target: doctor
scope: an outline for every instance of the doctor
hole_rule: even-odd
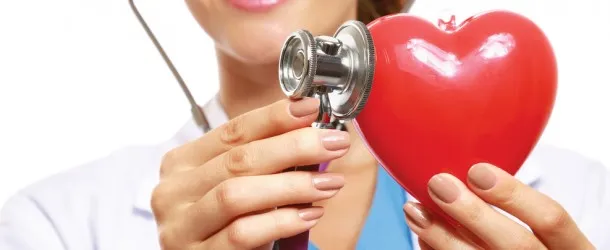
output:
[[[265,1],[231,0],[186,0],[194,17],[216,42],[220,73],[220,93],[203,107],[213,130],[203,135],[191,120],[172,138],[162,145],[124,149],[104,158],[36,183],[15,195],[2,210],[0,226],[0,250],[63,250],[184,249],[202,250],[243,249],[269,249],[275,240],[311,229],[310,249],[610,249],[610,176],[604,166],[571,152],[543,145],[537,147],[515,178],[491,165],[482,163],[471,167],[467,184],[447,174],[436,175],[429,182],[429,193],[442,209],[466,227],[454,230],[437,220],[399,187],[376,162],[349,124],[346,131],[321,131],[309,127],[317,115],[318,100],[306,99],[295,102],[285,100],[277,84],[277,59],[283,39],[294,30],[304,28],[316,34],[331,33],[347,19],[358,19],[366,23],[378,16],[399,12],[406,3],[402,0]],[[318,163],[331,161],[328,171],[323,173],[293,172],[277,173],[292,166]],[[314,207],[271,209],[283,205],[314,202]],[[504,211],[490,208],[489,203]]]

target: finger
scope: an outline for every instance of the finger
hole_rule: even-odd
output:
[[[432,214],[428,212],[419,204],[408,202],[403,208],[406,216],[408,227],[419,237],[421,249],[433,249],[440,250],[449,249],[453,250],[454,249],[458,250],[463,249],[477,249],[477,247],[466,240],[462,237],[454,230],[440,220],[435,220]],[[421,245],[421,240],[426,244]]]
[[[432,177],[428,184],[428,191],[433,201],[446,213],[487,244],[490,248],[497,249],[544,249],[544,245],[529,231],[524,227],[495,210],[490,206],[474,194],[459,180],[453,176],[448,174],[439,174]]]
[[[207,240],[191,248],[192,250],[217,249],[252,249],[271,242],[296,235],[312,228],[323,215],[323,208],[319,207],[312,207],[303,209],[289,208],[282,208],[265,213],[248,216],[236,220],[227,227],[217,233]]]
[[[233,177],[271,174],[281,172],[285,169],[296,166],[303,166],[327,162],[345,155],[350,145],[349,135],[346,131],[332,130],[322,130],[308,127],[292,131],[284,134],[238,146],[205,163],[203,166],[193,170],[195,174],[186,174],[196,179],[192,183],[198,185],[190,189],[199,190],[204,192],[223,181]]]
[[[164,158],[164,162],[162,171],[171,172],[179,170],[183,167],[197,167],[212,158],[234,147],[253,141],[281,134],[296,129],[310,126],[316,119],[319,108],[319,101],[315,98],[305,98],[297,101],[287,99],[278,101],[268,106],[262,107],[241,115],[233,119],[219,127],[207,133],[198,139],[185,144],[167,153]]]
[[[579,229],[577,225],[568,213],[559,203],[547,196],[524,184],[506,172],[490,164],[477,164],[470,169],[468,175],[468,183],[472,190],[480,197],[487,202],[507,212],[528,225],[546,246],[551,249],[585,249],[583,246],[593,247],[584,234]]]
[[[431,247],[424,241],[420,238],[418,240],[418,244],[421,250],[435,250]]]
[[[189,207],[186,211],[180,212],[181,216],[176,223],[190,240],[204,239],[217,230],[227,225],[235,218],[248,213],[294,204],[311,203],[333,197],[343,186],[345,181],[341,174],[333,173],[317,173],[298,171],[271,175],[242,177],[230,179],[217,186]],[[204,227],[200,226],[205,223]]]
[[[346,153],[350,145],[349,133],[343,131],[331,130],[323,130],[312,128],[303,128],[277,136],[253,142],[236,147],[206,163],[199,168],[178,172],[164,178],[155,189],[151,202],[156,218],[161,219],[165,218],[167,213],[173,213],[176,200],[195,202],[219,184],[228,179],[241,176],[272,174],[293,166],[300,166],[329,161],[341,157]]]

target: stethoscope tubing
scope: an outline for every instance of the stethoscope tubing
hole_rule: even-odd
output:
[[[134,2],[134,0],[128,0],[131,8],[137,19],[160,54],[168,67],[177,81],[188,101],[191,107],[191,111],[194,118],[198,126],[200,126],[204,133],[210,132],[211,128],[207,119],[206,118],[203,110],[197,103],[189,89],[182,77],[165,51],[141,14]]]

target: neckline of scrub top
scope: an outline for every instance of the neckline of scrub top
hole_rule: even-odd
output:
[[[377,176],[376,188],[371,207],[364,226],[359,237],[356,248],[358,250],[396,249],[411,250],[413,246],[410,231],[407,225],[402,207],[407,201],[404,189],[395,181],[391,177],[383,167],[379,166]],[[309,243],[308,250],[319,250],[311,240]]]

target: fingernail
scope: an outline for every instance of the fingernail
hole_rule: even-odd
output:
[[[408,219],[414,223],[414,224],[422,229],[424,229],[431,225],[430,217],[428,213],[418,204],[416,204],[412,202],[408,202],[405,207],[404,211]]]
[[[451,180],[446,177],[442,175],[436,175],[429,181],[428,186],[430,191],[437,197],[442,201],[446,203],[451,203],[456,200],[459,194],[459,189]]]
[[[298,213],[299,216],[302,220],[307,221],[312,221],[317,220],[322,217],[324,210],[323,212],[323,208],[319,207],[312,207],[308,208],[304,208],[299,210]]]
[[[316,98],[303,98],[303,99],[296,101],[292,102],[289,106],[289,110],[291,114],[292,115],[297,118],[299,118],[307,116],[318,112],[319,108],[319,100]]]
[[[488,190],[494,187],[496,183],[496,176],[487,164],[476,164],[469,170],[468,174],[468,178],[471,183],[478,188],[484,190]]]
[[[334,173],[320,173],[322,174],[318,174],[314,175],[313,180],[313,184],[315,188],[321,191],[337,190],[343,187],[345,183],[344,177],[342,175]]]
[[[346,149],[350,146],[349,134],[347,132],[339,130],[329,129],[323,129],[325,130],[320,130],[321,138],[324,148],[330,151],[336,151]]]

